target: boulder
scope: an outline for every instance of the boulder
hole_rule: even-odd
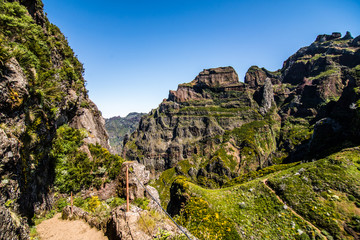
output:
[[[126,205],[123,205],[116,208],[111,212],[110,219],[108,222],[107,227],[106,236],[111,240],[125,240],[140,239],[149,240],[153,238],[144,232],[139,230],[137,224],[140,219],[139,213],[143,210],[135,206],[131,206],[130,211],[126,213]]]
[[[155,210],[159,212],[161,212],[161,207],[158,205],[161,204],[160,197],[158,192],[154,187],[150,186],[146,186],[147,191],[146,191],[145,195],[150,201],[148,205],[150,208]]]
[[[175,236],[181,235],[181,231],[177,228],[175,224],[168,219],[166,215],[162,214],[156,214],[156,216],[150,212],[137,207],[132,205],[130,207],[130,211],[126,213],[126,205],[122,205],[112,210],[107,226],[106,236],[111,240],[131,240],[135,239],[148,240],[156,238],[161,237],[161,232],[166,232],[170,240]],[[147,222],[154,222],[151,225],[144,222],[144,219],[147,219]],[[188,233],[188,232],[185,228],[184,230]],[[193,240],[197,238],[192,237]]]
[[[106,229],[107,225],[107,219],[100,220],[100,218],[93,216],[91,216],[91,214],[84,210],[75,206],[74,205],[71,210],[71,207],[72,206],[67,206],[63,209],[62,214],[62,219],[66,219],[70,220],[81,219],[88,223],[91,227],[95,227],[96,229],[101,230]]]
[[[127,162],[123,163],[120,173],[117,179],[118,183],[118,188],[117,188],[119,196],[122,197],[126,197],[126,167],[130,168],[129,169],[129,175],[128,173],[129,181],[129,196],[130,200],[132,200],[136,198],[141,198],[145,197],[145,190],[143,186],[144,186],[149,182],[150,178],[150,172],[146,170],[145,171],[145,166],[135,161],[130,161],[132,162]]]

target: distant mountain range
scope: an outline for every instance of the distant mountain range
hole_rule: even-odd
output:
[[[131,112],[133,113],[129,113],[126,117],[121,117],[119,116],[106,119],[105,120],[105,127],[109,135],[109,139],[111,148],[114,153],[121,154],[123,146],[123,141],[126,135],[129,135],[137,129],[141,117],[145,115],[145,113],[141,113]]]

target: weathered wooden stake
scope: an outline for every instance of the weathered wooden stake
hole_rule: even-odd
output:
[[[73,194],[71,190],[71,215],[73,215]]]
[[[127,206],[127,212],[129,212],[129,186],[128,171],[128,165],[126,165],[126,190]]]

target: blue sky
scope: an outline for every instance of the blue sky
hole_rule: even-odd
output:
[[[272,70],[280,69],[284,61],[301,47],[311,44],[318,34],[330,34],[336,31],[344,35],[346,31],[350,31],[354,38],[360,34],[360,1],[340,0],[336,1],[330,0],[245,1],[239,0],[169,0],[165,1],[153,0],[109,0],[104,2],[92,0],[43,0],[48,19],[61,28],[79,59],[85,65],[85,76],[90,97],[97,105],[102,112],[104,117],[125,116],[130,112],[148,112],[159,105],[162,100],[168,96],[168,91],[176,89],[178,84],[192,81],[202,69],[224,66],[233,66],[242,81],[248,68],[253,64]]]

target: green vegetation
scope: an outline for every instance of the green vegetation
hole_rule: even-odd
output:
[[[149,205],[149,199],[147,198],[137,198],[133,200],[132,203],[133,204],[139,207],[144,210],[149,210],[148,203]]]
[[[328,69],[320,73],[316,76],[311,77],[308,79],[312,80],[316,80],[321,79],[327,77],[331,75],[339,72],[339,70],[335,68],[332,68]]]
[[[356,211],[356,207],[353,202],[348,199],[347,194],[352,195],[357,201],[360,197],[359,182],[360,173],[353,164],[359,159],[359,148],[347,149],[316,162],[303,164],[289,169],[274,177],[269,178],[269,183],[276,191],[278,195],[298,212],[302,216],[317,226],[325,230],[331,235],[336,238],[344,238],[345,234],[342,227],[342,223],[350,221],[352,214]]]
[[[297,62],[304,62],[302,63],[307,64],[309,62],[312,64],[316,61],[321,58],[323,58],[327,55],[323,54],[316,54],[312,56],[310,55],[306,55],[296,61]]]
[[[161,202],[162,206],[166,208],[170,199],[170,188],[173,182],[176,178],[178,175],[174,167],[169,169],[165,170],[156,181],[152,184],[159,192]],[[178,169],[182,170],[180,174],[187,174],[191,166],[191,165],[188,160],[183,160],[178,163]]]
[[[356,231],[359,227],[360,199],[359,183],[360,173],[358,169],[360,162],[360,148],[346,149],[316,162],[302,163],[298,162],[289,164],[276,165],[239,176],[226,184],[220,189],[206,189],[199,186],[188,175],[177,177],[174,168],[165,171],[156,183],[170,179],[172,183],[173,192],[177,193],[171,198],[178,199],[185,199],[184,203],[176,203],[182,205],[180,213],[177,217],[178,221],[200,239],[250,239],[254,237],[265,239],[280,239],[284,238],[299,239],[321,239],[325,236],[329,239],[353,239],[344,229],[344,224]],[[271,191],[264,183],[265,179],[275,192]],[[312,227],[308,221],[320,229],[321,233]],[[303,219],[294,214],[291,209],[300,215]],[[280,197],[281,201],[276,197]],[[282,201],[286,202],[286,206]]]
[[[115,179],[115,178],[120,170],[123,159],[117,155],[113,155],[99,145],[89,145],[89,149],[91,154],[92,160],[90,160],[88,155],[84,152],[78,150],[83,144],[83,140],[87,133],[85,131],[74,129],[66,125],[64,125],[58,128],[56,137],[53,141],[53,148],[50,155],[55,160],[55,185],[56,189],[63,193],[77,192],[83,189],[91,187],[99,188],[107,181]]]
[[[308,121],[302,118],[299,118],[289,117],[282,123],[281,132],[279,139],[279,149],[284,153],[292,151],[298,146],[307,142],[311,137],[313,133],[313,127],[311,126],[310,125]],[[277,161],[274,163],[282,163]]]
[[[183,179],[179,178],[175,182],[183,187],[182,194],[187,194],[191,196],[190,200],[186,202],[183,209],[180,214],[179,218],[183,226],[190,228],[196,237],[200,239],[215,239],[219,234],[223,235],[219,239],[250,239],[255,237],[261,239],[267,239],[296,238],[303,234],[311,238],[317,235],[316,231],[304,221],[296,216],[278,200],[274,194],[268,190],[261,181],[252,181],[248,183],[228,188],[213,190],[204,189]],[[210,233],[208,236],[202,233]],[[228,228],[221,228],[226,225]]]
[[[209,207],[209,203],[202,198],[198,197],[192,197],[187,203],[185,207],[181,211],[180,215],[177,220],[181,224],[187,228],[191,233],[200,239],[239,239],[240,237],[236,230],[234,223],[225,217],[220,213],[214,210]]]
[[[235,128],[230,131],[226,131],[223,137],[223,144],[229,142],[234,141],[236,146],[242,146],[239,150],[242,161],[246,164],[243,169],[247,171],[251,171],[256,169],[258,167],[261,167],[258,162],[260,158],[264,156],[268,156],[276,150],[276,139],[278,134],[279,128],[278,124],[270,118],[267,120],[253,121],[249,123],[243,125],[239,128]],[[255,169],[251,166],[256,165]]]
[[[91,218],[92,218],[104,227],[109,217],[112,210],[113,209],[125,203],[125,199],[120,198],[116,197],[110,198],[105,201],[99,199],[96,195],[91,197],[85,198],[81,197],[80,194],[74,196],[73,205],[87,212]],[[65,198],[59,198],[56,203],[54,207],[58,212],[62,211],[64,207],[70,205],[70,197]],[[52,209],[51,212],[55,212]]]
[[[38,95],[43,104],[47,109],[51,109],[64,96],[60,84],[70,85],[83,92],[84,81],[82,77],[84,70],[82,65],[74,55],[73,51],[68,45],[67,41],[58,28],[46,21],[46,31],[50,34],[45,34],[41,26],[37,25],[28,13],[26,8],[17,2],[7,2],[2,0],[0,6],[0,59],[2,64],[12,57],[16,58],[22,67],[26,75],[29,80],[31,95]],[[63,56],[64,60],[61,64],[62,67],[57,69],[52,66],[51,51],[53,49]]]
[[[112,197],[114,198],[110,198],[106,200],[106,203],[112,208],[114,208],[123,204],[126,203],[126,200],[122,198],[116,197]]]
[[[7,90],[11,104],[6,111],[12,112],[20,110],[25,113],[25,134],[19,129],[11,132],[23,143],[21,151],[21,190],[25,191],[37,179],[42,163],[46,162],[51,151],[52,135],[56,129],[55,125],[60,114],[74,108],[77,103],[65,97],[66,93],[72,90],[81,98],[87,97],[83,77],[84,70],[83,66],[78,60],[59,28],[49,22],[46,16],[41,16],[42,25],[36,23],[28,12],[27,8],[16,1],[11,1],[0,0],[0,76],[4,75],[5,66],[11,59],[15,59],[20,65],[26,77],[28,94],[22,96],[16,89],[9,86]],[[88,165],[85,154],[76,154],[74,149],[65,149],[64,155],[69,150],[72,154],[73,164]],[[36,1],[35,6],[41,13],[42,7],[41,1]],[[80,188],[71,183],[73,189]],[[85,187],[89,181],[85,178]]]
[[[257,66],[253,66],[255,65],[251,66],[248,70],[249,73],[254,73],[260,71],[262,71],[266,73],[271,76],[271,75],[276,76],[280,75],[281,73],[281,71],[280,70],[274,71],[270,71],[265,68],[260,68]]]
[[[232,117],[238,117],[244,115],[244,114],[248,114],[252,116],[256,116],[256,113],[251,108],[246,106],[239,108],[228,108],[214,105],[212,106],[185,106],[179,109],[177,113],[177,115],[183,115],[183,114],[195,116],[199,116],[220,117],[225,118]]]
[[[252,171],[248,173],[242,175],[238,177],[233,179],[225,184],[224,185],[223,187],[228,187],[244,183],[267,175],[271,173],[273,173],[290,168],[296,165],[297,165],[301,164],[298,162],[294,162],[296,163],[284,164],[275,165],[268,167],[264,168],[257,171]]]

